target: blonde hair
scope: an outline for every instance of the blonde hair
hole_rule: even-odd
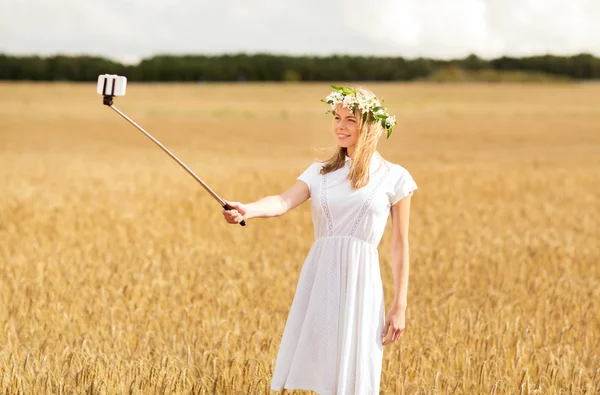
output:
[[[361,188],[367,185],[370,177],[369,174],[371,160],[376,150],[377,144],[379,139],[383,133],[384,129],[380,122],[376,122],[370,121],[364,122],[362,112],[357,108],[354,113],[357,120],[358,139],[356,144],[348,177],[353,190]],[[326,160],[321,170],[321,174],[326,174],[342,168],[345,164],[347,153],[347,147],[338,147],[333,156]],[[357,92],[367,98],[375,97],[374,92],[362,87],[356,87]]]

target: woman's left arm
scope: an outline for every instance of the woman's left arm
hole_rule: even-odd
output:
[[[409,243],[408,239],[409,227],[410,207],[412,192],[409,195],[403,198],[391,207],[392,225],[391,256],[391,262],[394,285],[394,289],[393,304],[387,316],[382,337],[385,337],[389,330],[391,333],[391,337],[383,342],[384,345],[388,344],[397,340],[404,330],[405,326],[405,313],[407,305],[408,282],[409,276]]]
[[[407,303],[407,293],[409,273],[409,222],[410,214],[411,194],[402,199],[391,207],[392,225],[391,258],[392,270],[394,281],[394,303],[406,309]]]

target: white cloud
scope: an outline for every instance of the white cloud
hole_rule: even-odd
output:
[[[287,1],[257,0],[250,2],[243,0],[200,1],[196,0],[107,0],[96,2],[86,2],[79,0],[1,0],[0,5],[0,52],[25,54],[82,53],[96,54],[131,61],[158,53],[198,53],[265,52],[295,54],[327,54],[336,53],[401,56],[460,57],[473,53],[486,57],[547,53],[566,54],[590,52],[600,56],[600,3],[596,0],[344,0],[297,0]]]
[[[488,29],[484,19],[485,13],[485,2],[481,0],[455,0],[451,1],[437,0],[411,0],[401,1],[385,0],[386,17],[382,20],[386,36],[400,48],[401,52],[416,56],[450,57],[475,52],[480,53],[485,50],[487,45]]]
[[[600,4],[595,0],[578,0],[574,1],[552,0],[530,0],[526,1],[510,0],[488,0],[486,21],[490,29],[493,39],[496,43],[495,53],[510,53],[516,55],[526,55],[533,52],[540,53],[569,53],[590,52],[600,55]]]

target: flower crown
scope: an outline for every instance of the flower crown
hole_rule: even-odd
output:
[[[368,98],[361,94],[354,88],[348,86],[344,87],[332,85],[333,90],[325,99],[321,99],[321,101],[331,105],[331,109],[326,113],[331,113],[335,115],[335,108],[340,104],[354,112],[358,109],[362,112],[363,122],[371,121],[374,122],[380,122],[387,133],[387,138],[391,136],[392,129],[396,124],[396,118],[388,113],[383,105],[383,98],[380,102],[376,97]]]

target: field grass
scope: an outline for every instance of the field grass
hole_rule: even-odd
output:
[[[218,204],[181,168],[138,131],[102,104],[93,84],[2,84],[0,93],[0,393],[107,394],[267,394],[277,351],[302,264],[314,239],[308,203],[280,218],[251,220],[245,228],[225,224]],[[412,202],[410,280],[406,331],[399,342],[385,348],[381,394],[600,394],[600,84],[450,85],[420,84],[368,84],[400,119],[391,138],[378,145],[382,156],[409,169],[419,187]],[[313,160],[325,158],[333,147],[327,107],[318,101],[330,91],[328,84],[130,85],[128,95],[114,103],[164,143],[225,199],[247,202],[286,190]],[[391,299],[393,283],[389,259],[390,223],[379,250],[387,301]]]

